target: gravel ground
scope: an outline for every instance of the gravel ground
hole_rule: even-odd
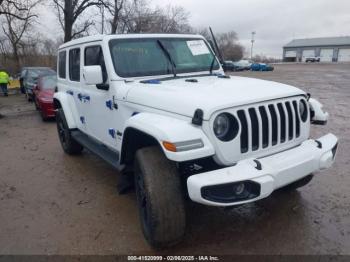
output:
[[[134,193],[118,196],[116,186],[119,174],[103,162],[87,152],[78,157],[71,157],[64,154],[59,144],[54,121],[43,123],[33,104],[26,103],[23,96],[15,95],[6,98],[0,97],[0,113],[4,116],[0,121],[0,254],[157,254],[146,243],[141,232]],[[345,152],[350,145],[350,106],[350,65],[276,65],[275,72],[246,72],[233,74],[270,80],[298,86],[309,92],[323,103],[331,115],[329,124],[323,127],[313,126],[312,136],[317,137],[332,131],[341,139],[336,164],[330,169],[318,174],[311,183],[298,191],[289,193],[277,192],[267,199],[232,209],[223,209],[203,206],[192,203],[188,203],[188,224],[186,240],[181,244],[171,249],[162,251],[162,254],[309,254],[350,254],[350,197],[349,154]]]

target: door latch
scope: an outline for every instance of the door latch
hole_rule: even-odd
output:
[[[116,109],[118,109],[118,105],[116,101],[115,96],[113,96],[113,105],[114,109],[118,110]]]

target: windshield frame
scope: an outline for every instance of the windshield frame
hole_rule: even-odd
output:
[[[114,71],[117,76],[124,79],[133,78],[131,79],[137,78],[171,76],[175,77],[174,74],[166,72],[168,70],[164,70],[164,73],[144,74],[139,74],[132,76],[126,76],[118,70],[118,67],[114,60],[114,56],[112,52],[113,44],[120,42],[126,42],[130,41],[135,42],[139,41],[140,42],[147,40],[154,40],[155,44],[159,41],[163,41],[172,40],[176,41],[177,40],[190,41],[203,40],[209,51],[209,52],[215,59],[216,63],[214,65],[213,71],[221,70],[221,65],[216,55],[213,51],[211,47],[205,39],[199,36],[189,37],[185,35],[182,37],[173,37],[169,36],[161,37],[162,36],[157,37],[127,38],[112,38],[108,40],[108,47],[110,55],[111,63],[112,61]],[[187,75],[204,73],[208,73],[210,70],[211,63],[208,63],[207,69],[200,68],[199,70],[193,70],[193,69],[186,71],[181,70],[180,72],[177,72],[177,75]],[[160,48],[160,53],[161,51],[166,58],[166,56]],[[174,62],[176,65],[175,61]]]

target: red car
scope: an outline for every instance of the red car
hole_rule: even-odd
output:
[[[44,75],[46,76],[41,76],[38,80],[37,85],[35,86],[33,91],[34,95],[34,100],[35,106],[38,111],[40,111],[43,121],[45,121],[51,118],[55,117],[55,113],[53,103],[53,97],[57,83],[57,79],[56,75]]]

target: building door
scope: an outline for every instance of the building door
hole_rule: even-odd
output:
[[[321,49],[320,56],[320,62],[332,62],[333,57],[333,53],[335,51],[332,49]]]
[[[338,58],[338,62],[350,62],[350,49],[339,49]]]
[[[303,50],[302,55],[302,61],[305,62],[306,60],[306,58],[313,57],[315,57],[315,50]]]
[[[285,54],[285,59],[283,59],[287,62],[296,62],[297,53],[296,50],[288,50],[290,51],[286,51]]]

